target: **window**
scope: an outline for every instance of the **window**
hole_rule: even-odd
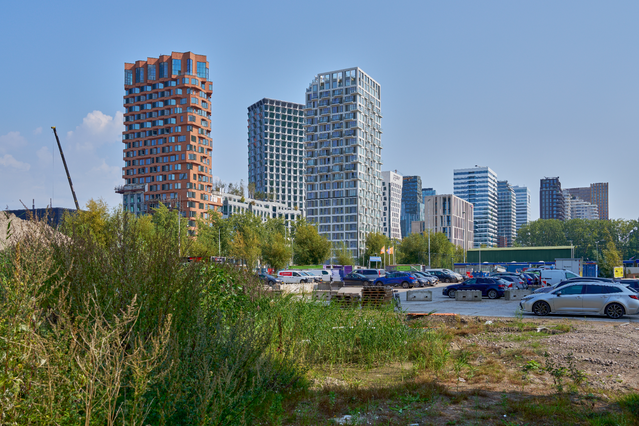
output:
[[[206,66],[206,62],[197,62],[197,76],[201,78],[206,79],[208,80],[209,76],[209,70]]]
[[[187,68],[186,73],[189,75],[193,74],[193,60],[191,59],[187,59]]]
[[[160,63],[159,72],[159,78],[164,78],[168,77],[168,63],[166,62],[162,62],[164,63]]]
[[[575,295],[582,294],[583,285],[574,285],[570,286],[567,286],[560,289],[559,291],[555,292],[556,293],[554,294],[559,293],[563,296],[564,295]]]
[[[148,80],[156,80],[156,65],[149,65],[147,66],[148,74]]]
[[[129,85],[133,84],[133,75],[132,70],[125,70],[125,85]]]
[[[136,68],[136,83],[139,83],[144,82],[144,68],[140,67],[141,68]]]
[[[177,59],[173,59],[172,62],[172,75],[180,75],[181,73],[181,60]]]

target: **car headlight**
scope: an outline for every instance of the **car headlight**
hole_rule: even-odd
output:
[[[521,300],[523,303],[523,301],[527,301],[532,299],[535,297],[531,296],[525,296],[527,297],[523,297]]]

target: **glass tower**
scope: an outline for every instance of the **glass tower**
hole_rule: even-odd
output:
[[[317,223],[319,232],[333,242],[344,241],[356,257],[363,255],[366,235],[371,232],[382,232],[381,189],[382,185],[381,160],[382,143],[381,112],[381,86],[358,67],[316,74],[306,91],[305,121],[306,189],[306,214],[309,221]]]
[[[483,244],[493,248],[497,243],[498,207],[497,182],[497,174],[488,167],[476,167],[472,168],[454,170],[454,195],[459,197],[473,204],[474,208],[474,243],[476,249]]]
[[[265,98],[248,107],[248,164],[250,197],[262,200],[276,201],[284,204],[288,207],[304,211],[303,130],[303,105],[299,104]]]

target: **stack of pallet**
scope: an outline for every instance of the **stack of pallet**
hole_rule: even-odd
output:
[[[362,307],[378,307],[384,304],[390,303],[393,297],[393,292],[391,287],[387,286],[364,286],[362,290]]]
[[[332,296],[331,303],[336,303],[339,307],[344,308],[357,307],[362,297],[356,293],[348,292],[346,293],[338,293]]]

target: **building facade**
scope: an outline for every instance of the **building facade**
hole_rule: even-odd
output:
[[[382,221],[383,233],[389,238],[398,240],[402,238],[400,221],[403,180],[402,176],[396,172],[388,171],[382,171],[382,199],[383,217]]]
[[[427,197],[428,196],[432,196],[437,195],[437,193],[435,189],[431,188],[422,188],[422,194],[423,198]]]
[[[598,209],[597,205],[586,201],[573,195],[569,190],[563,190],[564,198],[565,220],[578,219],[582,219],[595,220],[599,219]]]
[[[265,98],[248,107],[248,179],[252,194],[255,198],[279,202],[291,208],[304,209],[304,134],[303,130],[304,112],[304,105],[300,104]]]
[[[554,177],[550,178],[545,178],[540,180],[540,219],[555,219],[563,221],[565,220],[565,201],[560,182],[558,177]]]
[[[516,237],[516,195],[512,186],[506,181],[498,181],[497,185],[498,199],[498,247],[512,247],[514,241]]]
[[[474,168],[460,169],[454,170],[454,195],[473,204],[474,210],[474,246],[479,247],[483,244],[489,247],[494,247],[497,243],[498,207],[497,184],[497,175],[493,170],[488,167],[483,167],[475,166]]]
[[[422,193],[422,184],[421,177],[417,176],[404,176],[403,181],[401,201],[401,214],[400,218],[401,222],[401,233],[403,238],[411,233],[411,224],[415,221],[424,221],[424,205]]]
[[[211,160],[212,152],[211,127],[211,107],[212,83],[209,79],[209,65],[204,55],[173,52],[172,54],[124,64],[124,84],[125,94],[123,100],[125,106],[123,140],[123,177],[126,183],[115,190],[123,195],[123,205],[130,211],[137,214],[148,212],[161,203],[177,208],[182,215],[189,218],[189,226],[195,226],[195,218],[199,216],[206,217],[209,211],[220,205],[211,200]]]
[[[609,220],[609,184],[607,183],[592,183],[589,187],[571,188],[566,189],[571,195],[589,203],[596,204],[598,211],[598,219],[605,220]]]
[[[531,220],[531,196],[530,192],[527,187],[521,186],[513,186],[513,190],[515,191],[516,201],[516,232],[525,224],[529,223]]]
[[[213,191],[212,195],[218,199],[221,206],[220,212],[223,218],[227,218],[235,214],[241,214],[246,212],[250,212],[259,217],[265,222],[270,218],[279,218],[283,219],[286,226],[290,228],[294,221],[303,214],[300,210],[289,207],[283,203],[246,198],[242,196]]]
[[[305,146],[306,216],[309,221],[318,224],[319,233],[326,236],[331,241],[344,241],[356,259],[363,255],[365,248],[365,239],[368,232],[382,232],[382,190],[381,153],[382,149],[381,106],[381,86],[358,67],[317,74],[305,92]]]
[[[474,225],[473,221],[474,213],[472,204],[454,195],[447,194],[427,196],[424,200],[424,220],[411,222],[411,233],[422,233],[430,231],[434,233],[440,232],[445,234],[450,242],[466,250],[473,247],[474,235]]]

